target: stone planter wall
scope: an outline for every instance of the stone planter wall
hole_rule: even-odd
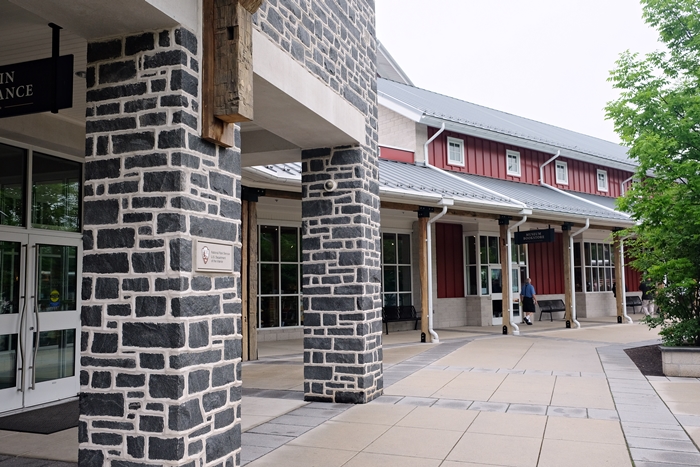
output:
[[[663,372],[665,376],[687,377],[700,377],[700,347],[667,347],[661,346],[662,356]]]

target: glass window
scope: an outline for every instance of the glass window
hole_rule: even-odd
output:
[[[481,266],[481,295],[489,295],[489,274],[488,270],[489,270],[488,266]]]
[[[607,171],[603,170],[597,170],[597,185],[598,191],[608,192],[608,186]]]
[[[467,236],[465,239],[466,265],[467,265],[466,270],[467,275],[466,280],[466,295],[478,295],[479,291],[477,286],[478,278],[477,270],[478,258],[476,250],[476,236]]]
[[[449,137],[447,138],[448,150],[448,164],[455,165],[464,166],[464,150],[463,141],[459,139]]]
[[[32,226],[38,228],[75,232],[80,231],[80,210],[81,194],[80,190],[81,180],[81,165],[82,164],[35,152],[33,156],[32,169]]]
[[[568,185],[568,166],[566,162],[562,161],[556,161],[556,170],[555,168],[556,176],[556,183],[559,184]]]
[[[507,166],[507,174],[510,175],[519,177],[521,175],[520,154],[519,152],[510,150],[506,150]]]
[[[0,184],[0,225],[21,226],[25,226],[25,205],[26,193],[25,187],[27,154],[25,150],[2,144],[0,144]]]
[[[584,264],[586,281],[585,292],[606,292],[612,290],[612,284],[614,276],[614,262],[612,259],[612,248],[610,244],[584,242]],[[577,252],[579,248],[578,244],[575,244],[574,254],[575,264],[575,272],[576,290],[581,291],[581,285],[580,280],[581,276],[580,255],[577,262]]]
[[[383,281],[382,286],[383,306],[412,305],[412,279],[411,256],[411,243],[410,234],[382,233],[382,259]]]
[[[489,253],[489,264],[500,264],[499,253],[499,237],[488,237]]]
[[[77,248],[69,246],[45,245],[37,245],[39,253],[38,263],[39,269],[37,273],[38,284],[37,289],[38,294],[37,301],[40,312],[49,312],[71,310],[76,310],[77,260]]]
[[[258,327],[263,328],[286,326],[298,326],[303,324],[303,314],[301,306],[301,290],[300,229],[296,227],[288,227],[261,225],[259,229],[259,320]]]
[[[0,315],[5,314],[14,314],[19,313],[20,287],[20,267],[21,243],[17,242],[12,242],[0,241]]]

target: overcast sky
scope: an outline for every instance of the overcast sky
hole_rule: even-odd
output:
[[[617,95],[607,79],[620,53],[627,49],[644,53],[662,48],[657,41],[657,33],[642,21],[639,0],[376,0],[377,32],[378,37],[416,86],[460,99],[619,143],[611,122],[604,118],[604,105]]]

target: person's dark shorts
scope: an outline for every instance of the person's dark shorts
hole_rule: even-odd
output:
[[[523,297],[523,311],[525,312],[532,313],[536,312],[535,303],[533,298],[531,297]]]

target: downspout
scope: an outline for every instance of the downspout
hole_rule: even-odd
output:
[[[549,164],[560,156],[560,151],[557,151],[557,154],[548,160],[540,166],[540,185],[559,193],[586,203],[597,207],[598,208],[615,213],[616,215],[620,215],[625,217],[630,218],[631,216],[627,214],[608,207],[580,197],[559,189],[546,183],[544,180],[544,167]]]
[[[512,277],[510,276],[512,273],[512,241],[511,234],[516,228],[525,223],[528,217],[524,215],[521,220],[507,229],[508,234],[507,239],[507,252],[509,260],[509,265],[507,273],[509,278],[508,283],[509,283],[508,302],[509,321],[511,326],[513,329],[513,335],[519,335],[519,328],[513,319],[513,296]],[[522,317],[522,304],[520,304],[520,312]]]
[[[428,277],[428,330],[434,343],[439,343],[439,337],[433,328],[433,296],[432,261],[432,234],[431,236],[432,224],[434,223],[446,214],[448,207],[454,204],[454,200],[447,198],[442,198],[438,204],[443,206],[442,211],[434,217],[428,220],[427,225],[427,234],[426,238],[428,259],[427,257]]]
[[[621,270],[622,286],[618,289],[618,293],[623,293],[622,303],[623,301],[623,315],[626,320],[631,324],[633,324],[633,320],[629,316],[627,312],[626,289],[625,267],[624,244],[624,240],[630,237],[629,235],[619,239],[620,240]]]
[[[620,196],[624,195],[625,191],[625,184],[631,181],[636,177],[633,175],[620,183]]]
[[[424,145],[424,166],[443,174],[481,190],[489,193],[502,199],[505,199],[512,203],[517,205],[524,210],[529,210],[528,206],[524,203],[470,181],[454,174],[449,171],[443,170],[433,166],[429,163],[428,148],[429,144],[437,138],[445,129],[445,124],[444,121],[441,127],[430,139],[428,139]]]
[[[590,226],[590,218],[587,218],[584,227],[574,232],[571,232],[569,239],[570,265],[570,283],[572,298],[572,319],[575,324],[577,329],[580,329],[581,326],[577,319],[576,305],[574,271],[574,237],[582,233],[587,230]]]

